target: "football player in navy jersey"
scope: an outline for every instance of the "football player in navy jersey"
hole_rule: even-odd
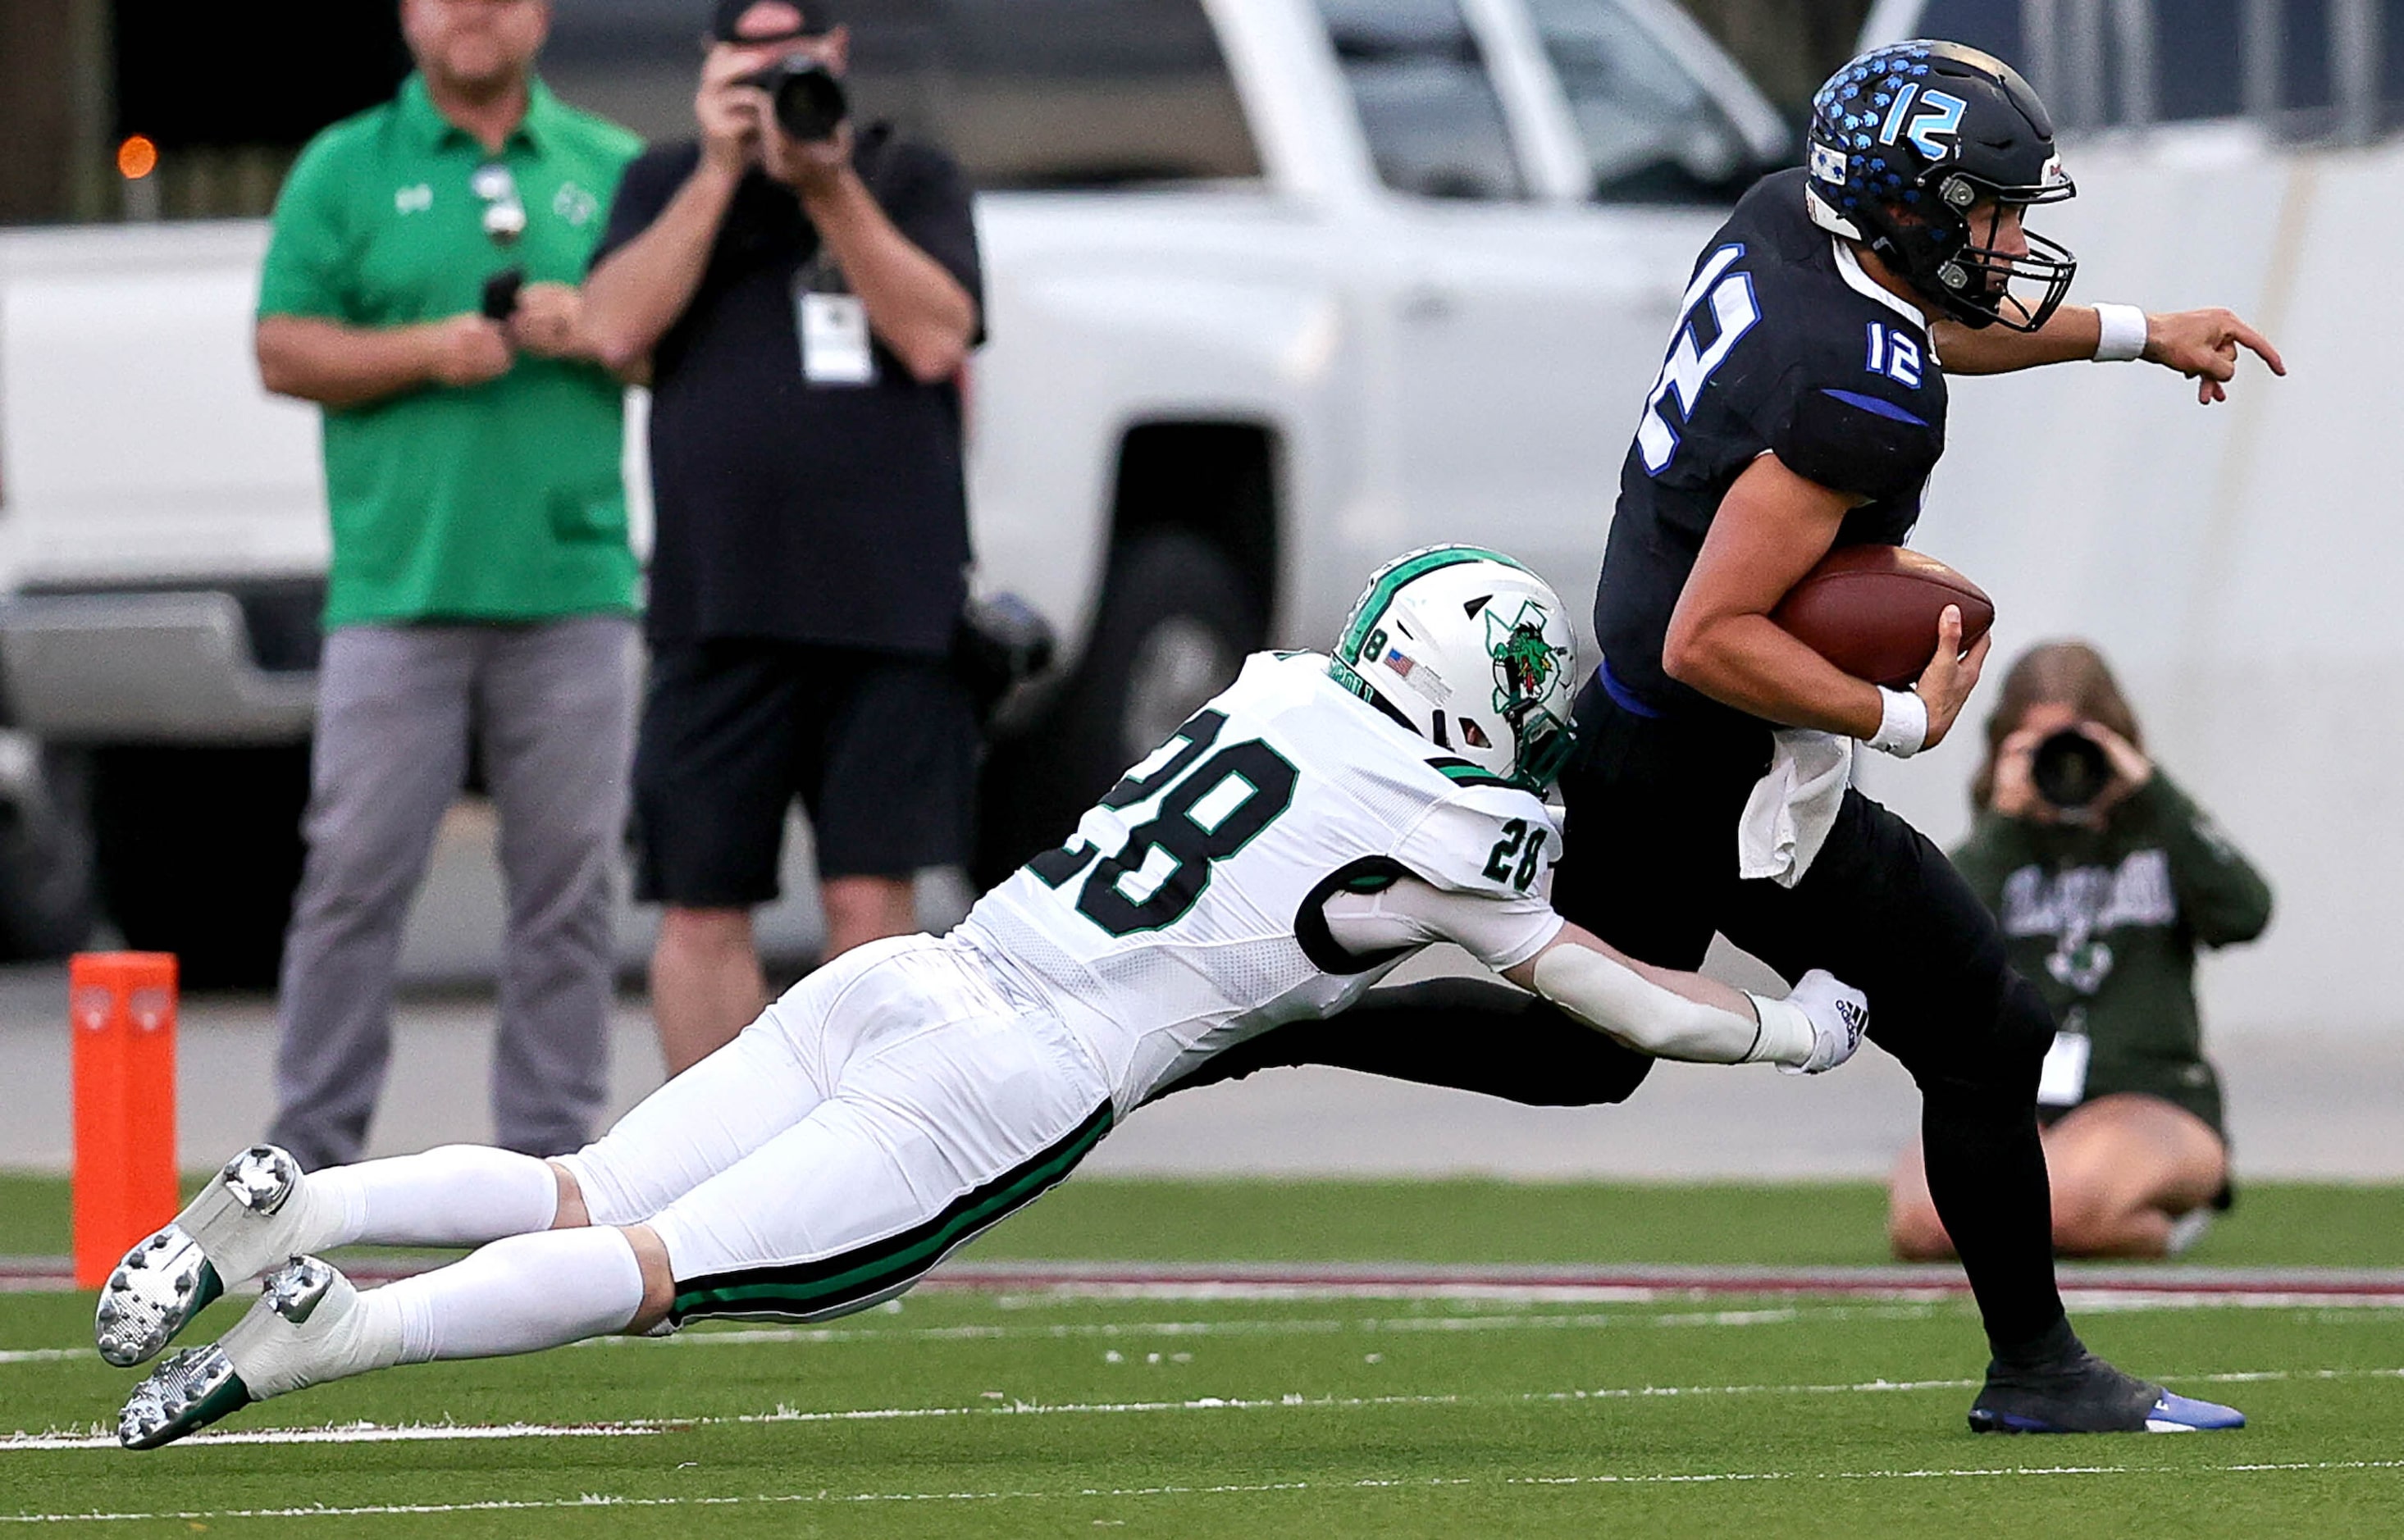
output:
[[[1626,462],[1594,612],[1604,659],[1576,706],[1577,749],[1562,778],[1568,841],[1553,895],[1558,910],[1630,954],[1666,968],[1697,967],[1716,930],[1788,978],[1824,967],[1864,988],[1880,1011],[1869,1035],[1908,1067],[1922,1089],[1928,1184],[1983,1312],[1992,1360],[1969,1421],[1980,1432],[2104,1432],[2242,1426],[2235,1411],[2172,1395],[2089,1354],[2069,1325],[2053,1275],[2047,1171],[2035,1117],[2035,1087],[2054,1024],[2037,992],[2008,968],[1997,924],[1929,839],[1845,784],[1852,741],[1904,756],[1942,740],[1976,684],[1987,644],[1962,650],[1960,612],[1946,610],[1936,653],[1912,689],[1886,690],[1843,673],[1769,619],[1780,599],[1834,547],[1905,540],[1944,443],[1948,374],[2003,372],[2076,359],[2147,360],[2198,380],[2200,401],[2220,400],[2243,347],[2285,372],[2271,344],[2226,310],[2148,315],[2132,305],[2065,306],[2075,259],[2023,226],[2027,209],[2072,197],[2045,107],[2019,74],[1986,53],[1924,40],[1876,49],[1842,68],[1816,96],[1806,167],[1769,175],[1749,191],[1698,260],[1670,347]],[[1342,1022],[1279,1030],[1213,1068],[1217,1079],[1273,1063],[1327,1062],[1550,1103],[1624,1100],[1643,1070],[1576,1043],[1538,1002],[1486,1011],[1490,1057],[1471,1066],[1432,1049],[1459,1036],[1464,995],[1372,998]]]

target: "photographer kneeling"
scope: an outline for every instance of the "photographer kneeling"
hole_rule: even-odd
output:
[[[2270,888],[2207,816],[2146,758],[2133,715],[2099,653],[2081,642],[2037,645],[2013,666],[1987,728],[1989,755],[1972,786],[1977,825],[1952,861],[2002,923],[2013,966],[2042,992],[2059,1024],[2039,1090],[2057,1251],[2069,1256],[2158,1256],[2181,1249],[2229,1198],[2227,1146],[2217,1074],[2203,1055],[2193,977],[2195,950],[2255,939],[2270,920]],[[1911,1261],[1950,1257],[1954,1251],[1932,1203],[1917,1142],[1901,1156],[1892,1178],[1888,1233],[1896,1256]]]

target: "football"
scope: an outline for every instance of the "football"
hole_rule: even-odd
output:
[[[1960,606],[1964,624],[1962,645],[1965,650],[1989,631],[1994,617],[1993,604],[1977,585],[1939,561],[1898,546],[1862,545],[1836,548],[1800,579],[1771,612],[1772,620],[1846,673],[1884,686],[1901,687],[1916,680],[1936,651],[1939,615],[1948,604]]]

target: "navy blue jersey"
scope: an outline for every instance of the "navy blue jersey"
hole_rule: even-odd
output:
[[[1661,375],[1648,399],[1626,464],[1595,604],[1596,633],[1615,679],[1656,709],[1726,711],[1665,676],[1661,656],[1670,618],[1722,497],[1758,455],[1770,451],[1799,476],[1866,500],[1844,519],[1836,544],[1901,543],[1916,521],[1926,479],[1943,449],[1947,389],[1921,312],[1875,284],[1838,240],[1811,222],[1805,206],[1805,173],[1796,169],[1766,177],[1749,191],[1698,261]]]

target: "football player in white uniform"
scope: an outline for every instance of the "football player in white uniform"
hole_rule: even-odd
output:
[[[1446,939],[1595,1029],[1646,1054],[1712,1062],[1770,1061],[1809,1074],[1841,1064],[1859,1046],[1866,1003],[1824,973],[1779,1000],[1630,962],[1551,912],[1541,881],[1560,837],[1541,796],[1571,739],[1566,707],[1579,674],[1560,602],[1540,579],[1495,552],[1454,545],[1410,553],[1379,571],[1351,615],[1335,655],[1265,654],[1086,813],[1072,838],[989,892],[950,936],[900,938],[850,952],[804,979],[730,1045],[656,1091],[593,1145],[553,1161],[469,1145],[303,1174],[285,1152],[262,1145],[236,1158],[172,1225],[133,1250],[102,1294],[95,1334],[109,1363],[147,1361],[225,1287],[264,1275],[259,1298],[220,1342],[168,1357],[135,1389],[119,1420],[123,1444],[156,1448],[257,1400],[392,1364],[524,1353],[608,1333],[655,1331],[706,1317],[830,1318],[899,1295],[954,1248],[1060,1181],[1121,1117],[1223,1049],[1280,1023],[1340,1012],[1409,953]],[[310,1253],[350,1242],[482,1244],[459,1263],[364,1293]]]

